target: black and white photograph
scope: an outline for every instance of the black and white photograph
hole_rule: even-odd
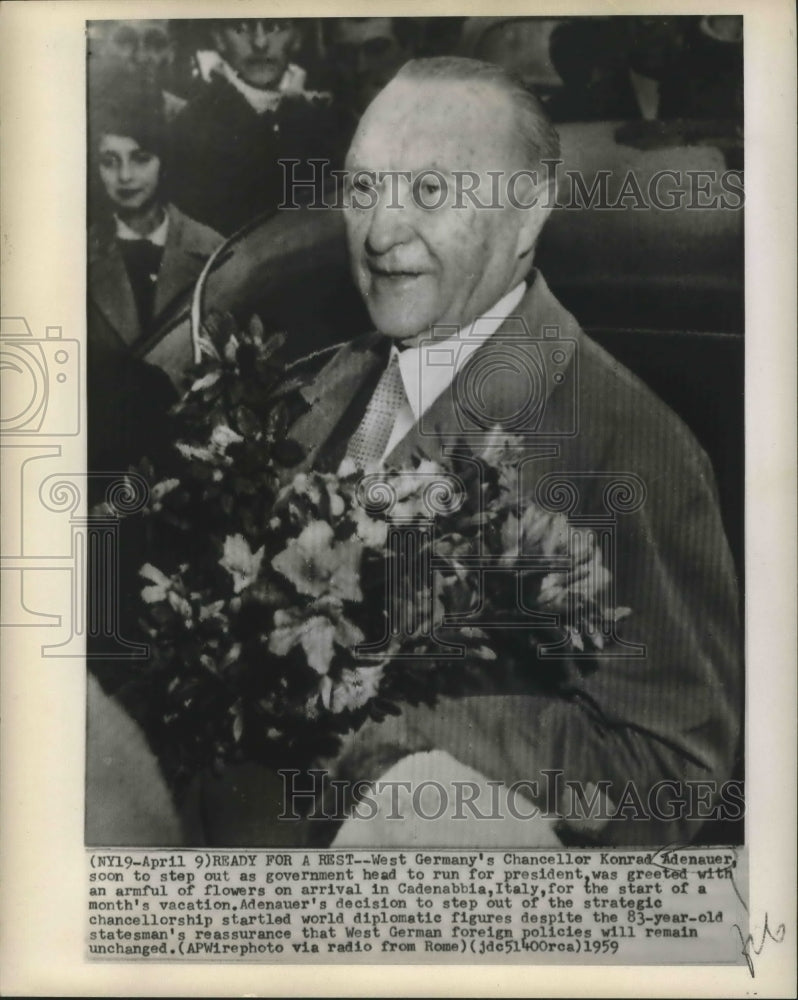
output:
[[[674,843],[743,843],[743,591],[743,17],[361,18],[88,22],[88,444],[100,509],[118,510],[105,495],[109,473],[126,473],[118,559],[91,593],[120,595],[119,609],[96,607],[91,643],[86,842],[93,845],[337,846],[664,846]]]
[[[388,995],[518,995],[597,995],[596,970],[620,996],[789,994],[795,948],[794,893],[795,657],[795,234],[795,15],[779,0],[729,5],[511,3],[499,10],[441,3],[344,6],[199,0],[9,2],[3,11],[2,406],[3,879],[9,887],[3,992],[45,993],[60,972],[70,995],[294,995]]]

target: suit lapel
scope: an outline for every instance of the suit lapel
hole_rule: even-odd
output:
[[[581,333],[578,323],[553,296],[540,273],[535,270],[531,274],[529,287],[517,309],[471,356],[457,372],[452,382],[386,458],[386,465],[400,467],[410,465],[415,456],[422,455],[448,466],[447,449],[464,445],[470,450],[484,442],[485,432],[497,426],[510,433],[546,435],[547,429],[546,412],[549,398],[554,389],[577,377],[573,354]],[[515,366],[521,377],[502,378],[500,372]],[[484,380],[473,377],[478,373],[486,374]]]
[[[380,348],[382,338],[377,334],[370,334],[343,346],[308,385],[300,391],[307,409],[294,423],[288,436],[301,446],[305,456],[301,464],[302,468],[325,468],[335,465],[364,408],[361,404],[370,394],[382,370],[385,358]]]
[[[485,432],[498,425],[509,432],[546,434],[546,405],[553,390],[561,384],[554,378],[566,370],[573,379],[576,375],[572,355],[581,333],[576,320],[556,301],[539,272],[533,272],[528,290],[514,314],[474,352],[450,384],[386,458],[386,465],[400,468],[412,465],[414,457],[423,456],[448,466],[447,449],[464,443],[471,449],[484,441]],[[335,468],[376,384],[384,364],[384,338],[374,332],[342,347],[301,392],[307,410],[294,422],[288,436],[304,449],[302,468]],[[519,357],[530,358],[530,376],[506,380],[496,375],[486,378],[481,387],[478,408],[463,403],[473,397],[472,377],[477,365],[482,373],[498,372]],[[513,421],[515,414],[529,415],[520,430]]]
[[[193,285],[201,270],[206,256],[191,248],[186,238],[185,216],[170,206],[169,211],[169,230],[156,286],[154,309],[154,317],[158,318],[177,296],[185,292]]]
[[[138,317],[135,302],[122,255],[114,239],[103,239],[95,235],[89,257],[89,269],[88,294],[124,343],[129,346],[139,340],[140,332]]]

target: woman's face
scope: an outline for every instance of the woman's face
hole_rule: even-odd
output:
[[[134,138],[107,134],[102,137],[99,147],[99,173],[106,192],[114,207],[124,214],[143,210],[157,202],[161,168],[161,162],[158,156],[142,148]]]

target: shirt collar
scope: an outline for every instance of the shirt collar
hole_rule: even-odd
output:
[[[279,107],[284,97],[305,94],[304,85],[307,74],[303,68],[293,63],[288,65],[277,87],[273,89],[261,89],[248,84],[226,61],[220,54],[212,50],[201,50],[195,53],[200,75],[207,84],[214,75],[224,78],[242,96],[256,113],[275,112]]]
[[[521,301],[526,290],[525,282],[521,281],[489,310],[451,337],[444,340],[431,338],[414,347],[407,348],[400,352],[393,346],[391,350],[399,355],[399,365],[405,391],[414,418],[417,422],[452,382],[457,372],[474,351],[495,333]]]
[[[163,221],[151,233],[143,237],[135,231],[116,215],[114,217],[116,228],[116,237],[121,240],[126,241],[133,241],[144,240],[158,247],[164,247],[167,239],[169,224],[169,215],[165,211]]]

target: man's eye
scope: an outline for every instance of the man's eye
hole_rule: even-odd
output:
[[[431,207],[440,207],[442,187],[441,182],[433,178],[431,178],[421,182],[419,186],[420,198],[422,206]]]
[[[113,169],[117,164],[117,158],[111,155],[107,155],[99,157],[99,164],[101,168],[108,169]]]
[[[375,189],[374,178],[367,176],[358,176],[352,180],[351,184],[354,191],[363,192],[368,192]]]
[[[131,154],[131,160],[134,164],[143,166],[151,163],[155,158],[153,154],[145,151],[136,151]]]

